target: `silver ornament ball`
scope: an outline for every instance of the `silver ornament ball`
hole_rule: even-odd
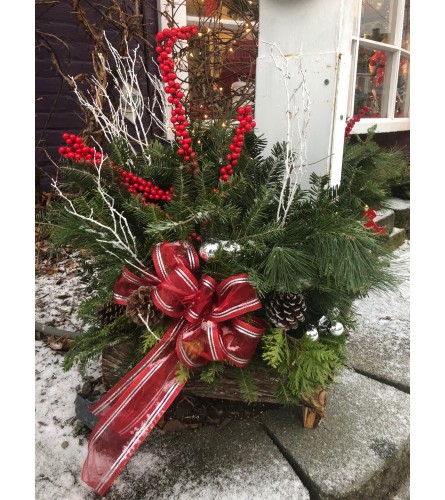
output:
[[[218,242],[216,241],[208,241],[204,243],[203,243],[200,248],[199,250],[199,254],[202,259],[207,262],[212,258],[213,258],[215,254],[219,247]]]
[[[335,336],[341,336],[344,332],[344,328],[343,324],[337,321],[334,321],[329,329],[330,333]]]
[[[232,243],[228,241],[220,240],[208,240],[202,244],[199,250],[199,254],[202,259],[207,262],[215,256],[216,252],[220,249],[226,252],[230,253],[237,252],[241,249],[240,245],[236,243]]]
[[[309,338],[314,341],[318,340],[319,336],[317,328],[313,325],[308,325],[308,329],[306,330],[305,335]]]

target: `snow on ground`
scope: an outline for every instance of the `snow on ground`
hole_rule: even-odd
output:
[[[79,372],[74,369],[64,373],[62,368],[63,354],[51,350],[41,341],[35,341],[36,376],[35,383],[35,401],[36,405],[35,424],[35,432],[36,444],[35,450],[36,464],[36,500],[80,500],[94,497],[88,496],[91,490],[81,483],[79,475],[87,450],[87,443],[84,435],[79,435],[76,428],[75,407],[76,387],[82,384],[82,378]],[[98,376],[97,369],[91,372],[91,376]]]
[[[79,303],[87,297],[86,285],[80,281],[78,262],[76,258],[76,254],[61,259],[55,266],[48,266],[44,260],[39,268],[43,270],[36,275],[35,284],[35,295],[36,299],[35,308],[35,321],[51,326],[71,331],[82,331],[82,323],[76,318],[76,310]]]
[[[410,282],[409,278],[410,248],[409,240],[395,251],[396,258],[392,264],[397,271],[398,275],[405,278],[404,282],[398,287],[398,291],[388,294],[372,292],[365,299],[357,300],[355,304],[357,313],[357,328],[350,332],[347,354],[349,364],[355,369],[367,375],[389,383],[403,390],[409,390],[410,382]]]

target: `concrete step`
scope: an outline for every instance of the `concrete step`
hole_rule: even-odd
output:
[[[410,200],[405,200],[398,198],[390,198],[385,201],[385,206],[389,209],[393,210],[395,215],[394,226],[405,229],[407,234],[408,240],[410,236]]]
[[[398,248],[404,243],[407,238],[407,233],[405,229],[403,228],[394,227],[390,233],[389,232],[389,237],[387,243],[387,244],[391,250],[394,250]]]
[[[189,500],[193,499],[208,500],[251,500],[256,499],[297,500],[309,500],[309,494],[299,478],[259,423],[248,421],[234,421],[222,428],[208,427],[197,430],[163,434],[159,432],[151,434],[131,459],[106,496],[107,500]]]
[[[357,313],[357,325],[355,329],[349,332],[349,337],[347,345],[347,357],[349,365],[361,373],[370,377],[398,388],[406,392],[410,392],[410,284],[409,280],[410,262],[410,247],[409,242],[405,242],[400,248],[395,251],[393,266],[397,269],[398,275],[404,280],[396,291],[384,294],[375,292],[370,292],[367,297],[354,302],[354,307]]]
[[[395,215],[394,211],[390,209],[381,209],[376,211],[376,217],[373,219],[377,226],[382,226],[386,227],[386,230],[388,234],[391,232],[394,227]]]
[[[391,497],[390,500],[410,500],[410,483],[409,478],[401,487],[396,493],[395,496]]]
[[[409,432],[410,398],[408,394],[352,371],[344,370],[333,387],[329,390],[326,415],[317,428],[312,430],[304,429],[300,421],[297,409],[283,409],[266,411],[262,416],[262,420],[272,438],[307,487],[312,500],[329,500],[388,499],[395,495],[402,484],[407,480],[409,472],[409,451],[410,447]]]

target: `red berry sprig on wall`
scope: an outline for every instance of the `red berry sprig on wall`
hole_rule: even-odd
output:
[[[177,40],[187,40],[193,35],[199,33],[195,25],[178,28],[165,29],[161,32],[158,32],[155,39],[158,44],[155,49],[158,54],[157,60],[163,81],[167,85],[163,88],[169,96],[167,100],[173,107],[170,120],[173,125],[175,135],[178,139],[179,148],[177,152],[183,158],[186,163],[191,163],[196,170],[197,162],[194,160],[196,155],[191,146],[192,141],[187,130],[188,123],[185,116],[185,111],[181,102],[184,95],[181,89],[181,85],[177,81],[177,75],[174,69],[174,64],[172,56],[172,50],[174,45]]]
[[[346,140],[349,136],[350,135],[355,124],[360,121],[360,120],[366,113],[370,111],[370,106],[365,105],[364,107],[359,110],[358,114],[354,115],[347,123],[345,130],[344,140],[345,139]]]
[[[249,105],[246,106],[238,108],[238,117],[239,125],[235,132],[235,134],[232,139],[232,142],[228,148],[232,151],[226,157],[228,164],[220,169],[220,180],[227,181],[231,175],[233,175],[233,169],[237,163],[244,143],[245,134],[252,131],[256,125],[251,112],[253,108]]]

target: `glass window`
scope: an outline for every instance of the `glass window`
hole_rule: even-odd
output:
[[[354,114],[359,113],[357,112],[367,104],[371,108],[366,116],[377,118],[387,117],[387,105],[389,90],[389,78],[387,72],[390,68],[392,58],[392,54],[386,51],[370,49],[360,46],[357,65],[356,84],[354,107]]]
[[[410,50],[410,0],[406,0],[405,3],[405,8],[403,24],[402,39],[402,48],[408,50]]]
[[[363,0],[362,4],[360,30],[360,37],[363,38],[380,42],[393,44],[394,43],[396,10],[397,0]]]
[[[408,57],[401,55],[400,60],[397,84],[396,100],[394,113],[395,117],[408,117],[409,115],[409,66],[410,61]]]
[[[247,103],[254,104],[256,61],[258,49],[258,24],[259,12],[258,0],[186,0],[187,24],[195,24],[199,30],[199,36],[190,38],[188,52],[188,73],[189,93],[188,97],[190,113],[195,118],[205,119],[222,115],[232,107]]]
[[[367,105],[370,109],[364,118],[382,119],[409,118],[409,45],[410,35],[409,0],[356,0],[355,32],[352,45],[353,55],[351,86],[351,99],[348,115],[357,114],[360,109]]]

